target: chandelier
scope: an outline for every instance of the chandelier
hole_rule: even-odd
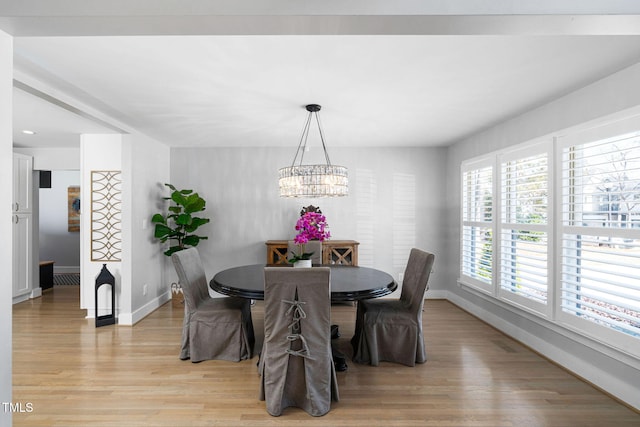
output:
[[[279,188],[281,197],[301,197],[314,198],[344,196],[348,195],[348,179],[347,168],[343,166],[332,165],[329,158],[319,118],[320,105],[310,104],[305,107],[308,112],[308,116],[304,126],[298,147],[291,166],[279,169]],[[313,115],[316,120],[324,153],[325,164],[315,164],[303,165],[303,158],[306,150],[308,136]]]

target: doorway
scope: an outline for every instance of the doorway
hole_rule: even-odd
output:
[[[40,279],[41,284],[48,282],[47,276],[52,273],[52,289],[56,286],[72,286],[80,284],[80,213],[81,209],[80,190],[80,170],[54,170],[52,171],[40,171],[40,184],[38,190],[38,259],[40,263],[40,273],[46,275]]]

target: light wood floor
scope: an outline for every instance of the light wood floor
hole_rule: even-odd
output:
[[[43,297],[13,306],[13,402],[32,403],[32,413],[14,413],[14,426],[265,426],[269,425],[388,426],[640,426],[640,415],[447,302],[427,299],[424,320],[429,361],[413,368],[387,363],[377,367],[349,364],[349,371],[338,373],[341,402],[333,403],[329,414],[316,419],[296,408],[290,408],[280,417],[270,417],[258,397],[259,383],[256,367],[257,357],[241,362],[207,361],[196,364],[178,359],[182,311],[167,304],[133,327],[107,326],[96,329],[77,307],[79,286],[67,286],[46,291]],[[355,308],[350,306],[333,306],[333,321],[341,327],[340,348],[350,355],[349,339],[353,331]],[[262,306],[259,302],[252,310],[257,333],[263,328]]]

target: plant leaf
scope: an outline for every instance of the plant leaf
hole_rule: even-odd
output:
[[[191,215],[187,213],[185,213],[178,215],[175,219],[176,224],[178,225],[185,226],[191,224],[192,220],[192,219]]]
[[[171,199],[178,205],[180,206],[184,206],[186,202],[186,197],[178,191],[174,191],[171,195]]]
[[[157,223],[166,224],[166,220],[164,216],[162,214],[156,213],[158,214],[154,214],[151,220],[152,223]]]
[[[210,222],[210,219],[206,218],[192,217],[192,220],[190,224],[186,225],[185,226],[185,231],[189,233],[194,231],[202,225]]]
[[[173,231],[172,229],[164,224],[159,223],[155,225],[154,237],[157,238],[166,238],[170,236]]]
[[[163,253],[167,256],[171,256],[174,252],[177,252],[182,250],[185,249],[179,246],[171,246],[168,250]]]
[[[188,235],[190,236],[186,236],[183,240],[183,244],[186,245],[193,246],[197,246],[200,240],[206,240],[207,238],[206,236],[204,237],[199,236],[195,235]]]
[[[204,210],[206,204],[205,200],[198,195],[198,193],[194,193],[187,197],[184,204],[185,212],[191,213],[198,212]]]

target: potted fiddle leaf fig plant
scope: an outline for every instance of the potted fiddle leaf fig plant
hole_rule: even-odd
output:
[[[170,240],[170,248],[163,252],[166,256],[170,256],[175,252],[182,250],[190,246],[194,247],[198,245],[200,241],[208,239],[208,236],[200,236],[194,233],[199,227],[210,222],[209,218],[203,218],[193,215],[205,210],[206,202],[199,194],[189,189],[178,190],[172,184],[164,184],[172,190],[170,197],[163,197],[164,200],[170,200],[174,203],[170,205],[166,214],[160,213],[156,213],[151,220],[155,225],[154,237],[159,239],[162,244]]]
[[[199,194],[189,189],[178,190],[172,184],[165,184],[171,191],[170,196],[162,199],[172,201],[167,213],[157,213],[153,216],[151,221],[155,224],[154,237],[162,243],[170,241],[170,247],[162,253],[167,256],[187,248],[197,246],[201,240],[205,240],[209,237],[195,234],[196,230],[203,225],[209,223],[210,219],[194,215],[205,210],[206,202]],[[172,304],[177,308],[182,306],[184,302],[184,297],[180,283],[171,283]]]

